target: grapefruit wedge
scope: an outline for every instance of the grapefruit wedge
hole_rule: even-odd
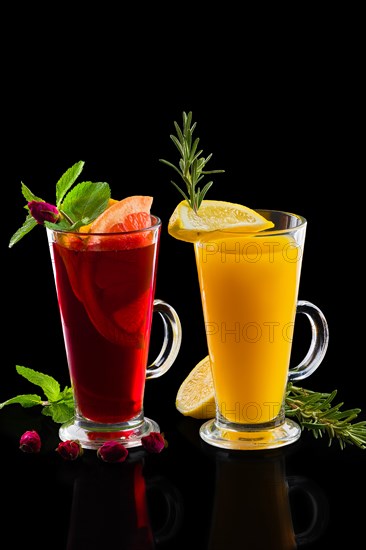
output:
[[[111,233],[125,231],[129,231],[137,229],[142,229],[150,225],[150,211],[153,199],[151,196],[139,196],[131,196],[116,202],[99,215],[90,226],[90,233]]]
[[[94,326],[103,337],[118,345],[142,347],[144,327],[151,310],[150,271],[154,261],[154,247],[147,247],[154,242],[154,232],[147,229],[152,225],[150,213],[153,198],[148,196],[130,196],[111,205],[90,225],[86,250],[89,259],[81,267],[82,300],[89,317]],[[139,269],[140,261],[144,257],[144,269]],[[116,251],[126,251],[116,255]]]
[[[151,226],[150,208],[152,204],[153,198],[149,196],[143,196],[138,195],[131,196],[116,202],[110,206],[90,224],[89,231],[90,235],[87,246],[96,250],[116,250],[136,248],[140,246],[145,246],[151,242],[151,234],[148,232],[131,233],[134,231],[140,230]],[[100,237],[97,234],[107,233],[111,235],[107,237]]]

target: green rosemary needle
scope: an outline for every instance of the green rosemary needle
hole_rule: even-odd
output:
[[[213,155],[211,153],[207,158],[201,157],[203,150],[197,150],[199,142],[199,138],[193,139],[193,133],[197,123],[192,123],[192,112],[187,113],[183,112],[183,121],[182,130],[174,120],[174,124],[178,138],[172,134],[170,137],[177,148],[181,156],[178,167],[168,161],[160,158],[159,161],[173,168],[182,178],[186,186],[186,192],[181,189],[173,180],[171,182],[183,196],[189,204],[196,214],[202,202],[213,181],[206,183],[202,190],[196,185],[208,174],[221,173],[225,170],[204,170],[204,168]]]
[[[321,437],[326,433],[329,438],[329,447],[335,438],[343,450],[347,444],[358,446],[361,449],[366,449],[366,421],[353,422],[362,410],[358,408],[342,411],[343,403],[332,405],[338,391],[336,389],[331,393],[321,393],[297,387],[290,383],[288,383],[285,401],[285,413],[287,417],[292,417],[296,418],[302,429],[306,428],[312,432],[315,438]]]

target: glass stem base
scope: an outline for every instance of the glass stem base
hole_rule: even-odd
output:
[[[148,435],[152,432],[160,432],[159,426],[155,421],[145,417],[138,426],[115,425],[111,426],[89,422],[81,421],[76,417],[59,428],[59,436],[62,441],[73,440],[78,440],[83,448],[88,449],[98,449],[104,443],[110,441],[117,441],[123,444],[127,448],[142,446],[141,438]]]
[[[204,423],[200,429],[200,437],[209,444],[217,447],[234,450],[260,450],[273,449],[294,443],[301,437],[301,428],[297,423],[290,419],[286,418],[282,424],[271,428],[262,428],[248,430],[234,429],[223,426],[221,422],[217,422],[215,418]]]

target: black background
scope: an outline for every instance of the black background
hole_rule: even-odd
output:
[[[5,15],[4,23],[11,31],[3,44],[2,85],[2,229],[1,234],[3,286],[2,373],[0,401],[32,389],[16,374],[15,365],[23,365],[55,376],[63,386],[69,383],[61,330],[45,232],[39,226],[10,250],[8,240],[25,219],[21,182],[47,201],[53,202],[56,183],[66,169],[81,159],[86,163],[80,180],[107,181],[116,200],[135,193],[154,196],[152,212],[163,221],[156,296],[172,304],[182,320],[183,337],[180,355],[169,373],[147,385],[145,409],[171,437],[165,456],[147,457],[147,476],[157,472],[179,486],[186,510],[183,528],[172,544],[176,549],[191,539],[196,528],[199,547],[205,548],[213,495],[214,463],[217,458],[204,452],[198,437],[199,421],[181,418],[174,406],[176,392],[187,374],[207,352],[192,245],[171,239],[166,230],[169,217],[181,197],[169,181],[175,174],[158,160],[162,157],[177,163],[177,152],[168,135],[174,132],[173,120],[181,124],[182,111],[192,111],[197,125],[195,134],[205,155],[213,154],[207,168],[225,170],[224,174],[213,175],[214,183],[206,198],[239,202],[250,207],[286,210],[305,216],[308,226],[299,298],[312,301],[322,309],[330,326],[329,350],[320,368],[302,385],[320,391],[338,390],[337,398],[345,407],[366,409],[363,381],[363,216],[361,192],[364,178],[365,81],[358,13],[261,13],[211,12],[202,16],[185,6],[177,14],[141,7],[119,14],[113,11],[37,13],[33,11]],[[40,461],[29,462],[14,449],[21,432],[42,421],[36,412],[14,408],[0,412],[3,443],[4,475],[16,488],[7,492],[11,511],[21,503],[21,519],[28,528],[34,513],[39,519],[40,533],[48,527],[60,536],[53,546],[63,548],[70,507],[71,481],[65,482],[63,465],[45,451]],[[352,501],[365,485],[363,451],[353,448],[341,449],[306,433],[287,459],[289,470],[315,479],[325,493],[331,510],[330,524],[318,545],[335,542],[340,532],[355,548],[361,537],[360,513]],[[307,335],[300,323],[295,334],[294,360],[302,354]],[[58,440],[53,425],[41,428],[50,432],[49,450]]]

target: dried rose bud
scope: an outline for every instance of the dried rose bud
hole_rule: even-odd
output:
[[[141,437],[141,442],[143,446],[148,452],[153,453],[159,453],[168,446],[168,442],[165,440],[164,435],[158,432],[152,432],[147,436]]]
[[[128,451],[125,446],[121,443],[117,441],[109,441],[106,442],[98,448],[97,454],[99,458],[106,462],[113,463],[120,463],[125,461],[128,455]]]
[[[36,431],[32,430],[31,431],[27,431],[21,436],[20,440],[20,444],[19,448],[26,453],[39,453],[41,446],[41,440],[39,435]]]
[[[83,454],[83,448],[78,440],[68,440],[66,441],[60,442],[56,450],[61,457],[65,460],[73,461]]]
[[[58,209],[53,205],[43,201],[29,201],[28,205],[30,212],[33,217],[37,222],[39,224],[43,225],[45,221],[50,221],[48,222],[56,223],[60,216]]]

